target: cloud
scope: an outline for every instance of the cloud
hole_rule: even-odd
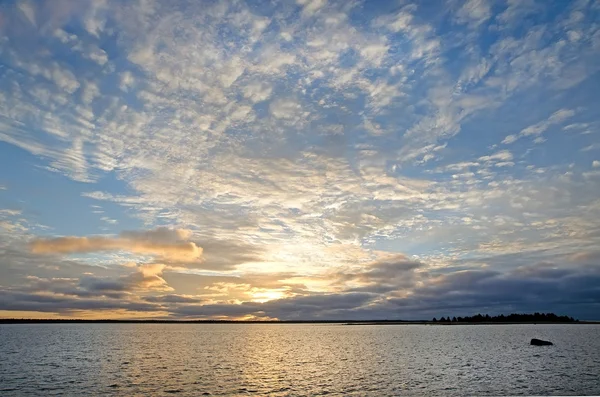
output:
[[[519,136],[517,135],[509,135],[504,138],[504,140],[500,143],[505,144],[509,144],[513,143],[519,139]]]
[[[249,262],[260,262],[264,260],[264,249],[258,246],[243,241],[238,239],[219,239],[205,235],[201,240],[202,252],[202,261],[191,262],[186,265],[190,267],[200,268],[210,270],[230,270],[236,268],[238,265]]]
[[[426,319],[430,317],[451,314],[462,315],[480,312],[499,313],[513,311],[520,307],[527,311],[547,310],[563,312],[567,306],[571,312],[576,311],[573,305],[580,305],[580,313],[588,317],[594,310],[598,297],[591,280],[600,280],[597,269],[585,271],[548,265],[516,268],[513,272],[503,273],[487,270],[460,271],[445,275],[424,274],[420,277],[404,284],[411,292],[394,292],[386,299],[381,299],[381,294],[370,292],[343,292],[335,294],[314,294],[264,302],[248,302],[236,305],[218,304],[180,306],[173,310],[178,316],[204,317],[223,316],[240,317],[248,315],[274,317],[285,319],[361,319],[390,318],[390,313],[395,313],[394,318]],[[415,265],[406,265],[399,271],[392,271],[402,283],[401,275]],[[556,291],[561,291],[561,297],[557,300]],[[390,270],[396,266],[381,266]],[[518,291],[529,291],[525,294]]]
[[[39,303],[45,293],[56,299],[43,310],[128,310],[172,316],[284,316],[296,304],[295,318],[416,316],[432,314],[439,307],[510,310],[507,296],[485,294],[506,285],[516,307],[542,306],[546,287],[557,288],[566,300],[582,302],[560,283],[580,283],[589,298],[594,293],[579,279],[591,275],[590,262],[572,260],[577,251],[592,252],[599,243],[598,169],[593,158],[596,98],[591,81],[598,70],[597,8],[590,2],[573,2],[547,13],[545,4],[510,0],[503,4],[472,0],[425,11],[418,4],[404,4],[390,11],[376,2],[306,1],[289,4],[280,1],[260,10],[244,2],[165,2],[124,4],[112,2],[19,2],[3,6],[0,93],[0,139],[8,153],[2,160],[28,174],[22,181],[1,180],[12,189],[1,192],[9,212],[18,207],[21,213],[0,212],[0,279],[5,291]],[[110,236],[96,235],[117,223],[153,229]],[[513,267],[559,262],[563,257],[574,269],[528,268],[512,274]],[[75,228],[82,231],[76,238],[56,216],[67,205]],[[535,146],[501,149],[495,143],[512,144],[529,136]],[[104,214],[88,218],[88,204],[102,200]],[[140,269],[122,265],[131,262],[162,264]],[[47,280],[34,291],[23,286],[36,284],[27,276]],[[44,186],[50,180],[62,188],[49,193]],[[565,124],[566,134],[548,135]],[[530,285],[538,298],[526,296]],[[168,223],[182,229],[159,228]]]
[[[27,1],[22,1],[18,2],[18,8],[23,14],[31,24],[31,25],[36,26],[35,10],[33,6]]]
[[[305,16],[310,16],[326,5],[327,1],[328,0],[297,0],[297,3],[303,6],[302,13]]]
[[[275,118],[282,119],[291,119],[296,117],[299,112],[301,108],[298,103],[291,99],[282,99],[274,101],[270,104],[269,108],[271,113]]]
[[[167,259],[177,261],[191,261],[199,259],[202,253],[202,249],[192,242],[183,241],[190,237],[190,232],[186,230],[160,228],[155,230],[144,232],[123,232],[119,238],[97,237],[61,237],[50,239],[36,239],[31,242],[31,251],[36,254],[67,254],[122,250],[142,254],[152,254]]]
[[[574,267],[566,263],[539,262],[532,265],[520,265],[504,271],[477,268],[465,270],[447,268],[435,269],[423,262],[412,260],[402,255],[389,255],[356,271],[350,269],[325,275],[323,279],[333,292],[310,292],[303,288],[283,298],[253,301],[248,299],[267,291],[278,291],[298,285],[294,275],[252,276],[239,279],[205,276],[189,276],[192,283],[198,285],[199,277],[209,284],[192,294],[176,294],[178,282],[173,278],[173,287],[162,277],[166,267],[161,264],[146,264],[132,267],[133,271],[118,277],[101,277],[85,274],[78,278],[48,278],[28,277],[26,287],[0,289],[2,297],[1,310],[34,310],[68,314],[88,310],[107,310],[122,309],[131,313],[164,314],[177,318],[239,318],[256,317],[288,319],[350,319],[363,320],[387,318],[422,319],[443,315],[464,315],[478,312],[499,313],[518,310],[567,312],[572,315],[589,318],[595,311],[598,299],[597,284],[600,280],[597,266]],[[593,251],[579,253],[570,257],[575,262],[593,264],[598,255]],[[245,293],[238,295],[241,300],[233,303],[231,292],[234,287]]]
[[[507,0],[507,8],[501,13],[496,16],[496,20],[500,21],[499,28],[506,28],[510,26],[520,19],[535,12],[539,9],[539,5],[536,4],[534,0]]]
[[[270,96],[272,91],[272,87],[268,84],[263,82],[258,82],[254,83],[251,83],[245,86],[243,90],[244,97],[249,99],[254,103],[263,101],[267,100]]]
[[[161,276],[166,266],[163,264],[154,264],[143,264],[136,267],[136,272],[120,278],[118,282],[125,286],[126,289],[134,290],[139,289],[146,291],[150,290],[155,291],[174,291]]]
[[[171,294],[169,295],[163,295],[146,297],[145,300],[149,302],[156,303],[199,303],[203,301],[200,299],[188,296]]]
[[[135,79],[133,75],[130,71],[125,71],[120,74],[120,86],[119,86],[121,90],[126,92],[134,85],[135,81]]]
[[[486,156],[482,156],[477,160],[487,162],[500,161],[509,161],[513,159],[513,156],[511,152],[507,150],[503,150],[494,154]]]
[[[403,255],[395,255],[372,263],[366,266],[359,272],[341,272],[336,275],[338,282],[345,284],[350,290],[355,291],[382,293],[393,291],[402,288],[408,288],[413,286],[418,276],[417,270],[423,270],[427,267],[418,261],[412,260]]]
[[[552,114],[547,120],[541,122],[528,127],[522,130],[520,134],[523,136],[533,135],[537,135],[545,131],[549,127],[556,124],[560,123],[566,120],[574,115],[576,111],[569,109],[561,109]]]
[[[586,252],[579,252],[575,254],[573,254],[572,259],[572,260],[576,262],[583,263],[595,264],[600,263],[600,251],[588,251]]]
[[[483,23],[488,20],[491,16],[491,4],[486,0],[467,0],[462,6],[456,13],[456,20],[460,23],[467,23],[475,27]]]
[[[571,109],[560,109],[552,114],[549,118],[538,123],[532,125],[522,130],[519,134],[515,135],[510,135],[506,136],[502,143],[505,144],[509,144],[513,143],[522,137],[531,136],[536,136],[541,134],[549,128],[553,126],[561,123],[574,116],[577,113]]]
[[[0,209],[0,216],[4,215],[7,216],[16,216],[21,214],[22,212],[21,210],[11,209]]]
[[[51,292],[58,295],[84,298],[105,297],[110,299],[123,300],[136,299],[135,293],[162,292],[173,290],[161,276],[166,265],[160,264],[142,264],[134,267],[134,272],[118,277],[98,276],[87,273],[78,278],[41,278],[33,276],[26,277],[28,282],[25,288],[28,292]]]
[[[580,150],[583,152],[592,151],[592,150],[596,150],[600,149],[600,144],[593,144],[586,146]]]
[[[5,310],[25,312],[32,311],[53,313],[72,314],[76,315],[82,312],[89,311],[108,311],[109,314],[114,311],[120,309],[130,312],[149,312],[156,311],[160,308],[150,303],[133,302],[111,299],[81,299],[72,297],[58,296],[48,296],[48,294],[25,293],[10,291],[0,291],[0,296],[2,299],[0,306],[0,310]]]

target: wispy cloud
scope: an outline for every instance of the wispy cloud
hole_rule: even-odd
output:
[[[519,134],[515,135],[510,135],[505,138],[502,142],[504,144],[510,144],[514,142],[518,139],[522,137],[531,136],[537,136],[541,134],[549,128],[554,125],[562,123],[575,115],[575,111],[570,109],[560,109],[552,114],[548,119],[532,125],[522,130]]]

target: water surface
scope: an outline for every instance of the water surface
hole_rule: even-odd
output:
[[[478,325],[472,326],[376,325],[182,324],[15,324],[0,326],[0,394],[5,395],[203,395],[357,395],[553,395],[600,395],[600,325]],[[534,337],[554,341],[554,346],[529,346],[529,340]]]

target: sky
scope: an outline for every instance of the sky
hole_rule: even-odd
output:
[[[600,0],[341,1],[321,0],[273,1],[9,1],[0,2],[0,318],[301,319],[428,319],[432,317],[541,311],[588,319],[600,318]]]

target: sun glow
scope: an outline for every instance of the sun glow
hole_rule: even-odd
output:
[[[280,299],[285,297],[285,290],[258,290],[252,292],[252,301],[261,303],[269,301],[274,300]]]

